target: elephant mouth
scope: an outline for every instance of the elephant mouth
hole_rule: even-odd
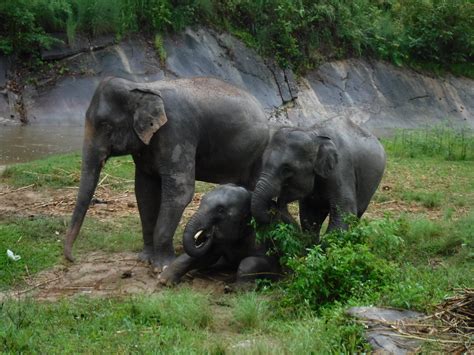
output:
[[[199,249],[206,245],[214,234],[214,228],[209,229],[211,230],[205,229],[197,231],[195,235],[194,236],[194,240],[195,248]]]

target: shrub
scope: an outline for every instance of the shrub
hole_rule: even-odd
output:
[[[138,31],[152,34],[182,30],[188,25],[202,24],[230,31],[266,55],[273,57],[283,66],[302,71],[316,67],[322,60],[365,55],[389,60],[398,65],[406,63],[424,63],[425,67],[437,70],[439,66],[453,70],[461,74],[471,75],[474,71],[472,63],[474,27],[472,21],[474,14],[474,5],[468,0],[357,0],[350,1],[330,0],[221,0],[53,0],[5,1],[0,6],[0,51],[7,53],[34,52],[36,47],[50,45],[51,38],[46,33],[60,31],[67,32],[69,41],[73,42],[76,32],[91,36],[106,33],[113,33],[119,36]]]
[[[49,47],[54,41],[52,37],[47,35],[42,27],[38,25],[34,12],[29,2],[24,0],[16,1],[4,1],[0,2],[0,51],[6,54],[17,53],[21,54],[33,52],[40,47]]]
[[[305,304],[314,309],[336,301],[346,301],[354,297],[363,296],[370,292],[378,291],[392,280],[394,273],[394,268],[384,260],[372,253],[366,245],[349,243],[342,246],[330,246],[324,252],[319,245],[311,248],[307,256],[291,258],[288,262],[288,266],[294,273],[287,286],[288,297],[291,303]]]
[[[414,60],[447,63],[469,62],[473,59],[474,45],[472,39],[474,35],[473,25],[474,13],[474,6],[471,2],[463,0],[399,0],[396,5],[403,27],[403,48]]]
[[[317,245],[305,250],[304,246],[308,246],[308,239],[300,239],[301,235],[306,236],[288,225],[278,225],[266,234],[265,238],[271,240],[275,248],[285,256],[281,258],[283,263],[292,273],[289,280],[282,284],[285,296],[285,302],[292,305],[306,305],[313,309],[318,309],[323,306],[337,301],[344,302],[355,297],[364,297],[369,293],[379,291],[392,280],[396,274],[395,268],[389,260],[396,260],[402,255],[403,245],[403,240],[399,235],[403,228],[402,222],[394,221],[387,217],[382,220],[371,222],[358,222],[353,218],[347,218],[351,226],[348,231],[334,231],[325,236],[322,242],[322,246]]]
[[[268,254],[280,256],[280,263],[285,264],[289,257],[298,256],[304,254],[307,247],[312,244],[312,236],[306,233],[300,232],[296,226],[283,223],[279,223],[266,226],[257,226],[255,220],[252,220],[252,224],[256,232],[256,238],[259,243],[265,244],[268,250]]]

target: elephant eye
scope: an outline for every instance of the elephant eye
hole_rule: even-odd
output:
[[[289,177],[287,176],[291,175],[291,168],[289,164],[283,164],[281,168],[281,174],[285,177]]]
[[[106,121],[102,121],[100,124],[101,128],[107,130],[113,129],[112,128],[112,124],[110,122]]]

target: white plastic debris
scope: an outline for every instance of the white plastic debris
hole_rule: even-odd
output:
[[[15,261],[17,261],[21,259],[21,256],[19,255],[14,254],[14,252],[8,249],[7,250],[7,257],[12,260]]]

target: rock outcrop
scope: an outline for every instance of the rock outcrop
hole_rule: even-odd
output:
[[[297,80],[291,71],[280,68],[272,61],[261,57],[253,50],[231,35],[201,28],[196,30],[188,29],[182,33],[167,36],[162,43],[167,59],[161,61],[151,43],[140,37],[129,38],[116,44],[111,36],[90,41],[79,38],[73,47],[61,46],[42,52],[45,60],[56,59],[55,69],[43,74],[32,73],[19,84],[20,93],[9,89],[15,79],[7,67],[8,61],[0,57],[0,124],[16,124],[22,120],[31,124],[82,125],[84,114],[94,90],[101,78],[112,75],[139,81],[148,81],[197,76],[214,76],[246,89],[256,96],[263,106],[270,120],[279,124],[307,126],[321,120],[339,116],[346,116],[374,131],[383,132],[395,128],[417,128],[445,124],[450,126],[474,128],[474,80],[453,77],[435,78],[407,69],[398,68],[388,63],[354,59],[327,63]]]

